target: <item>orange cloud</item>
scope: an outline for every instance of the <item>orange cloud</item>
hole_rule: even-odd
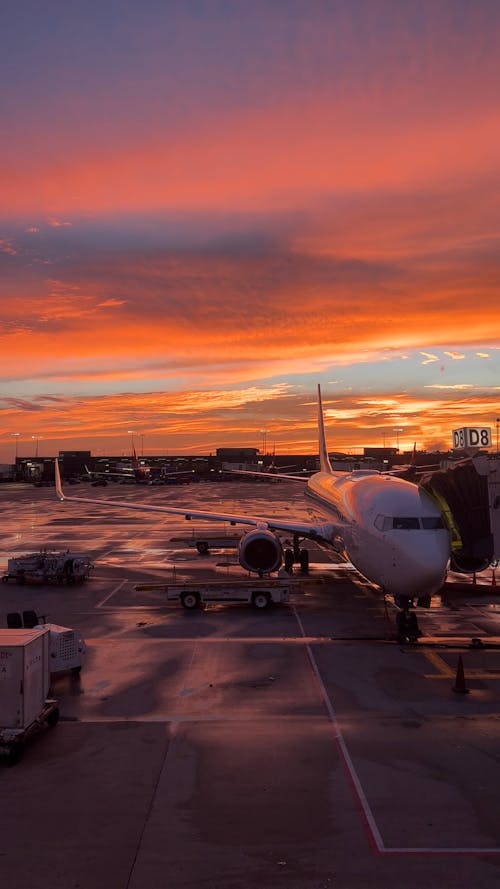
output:
[[[0,451],[6,460],[13,447],[12,431],[21,432],[18,447],[20,455],[30,454],[33,446],[31,436],[35,431],[39,439],[39,454],[53,454],[64,447],[102,449],[109,453],[128,453],[130,449],[129,429],[133,428],[141,437],[146,453],[207,453],[225,445],[262,447],[261,428],[267,429],[267,442],[275,442],[278,453],[316,452],[317,448],[316,407],[313,399],[296,393],[286,383],[272,387],[214,391],[129,393],[94,397],[38,397],[31,400],[0,399],[5,432],[0,438]],[[325,400],[328,441],[331,449],[359,452],[362,446],[395,446],[396,428],[403,430],[398,435],[401,450],[410,450],[416,440],[418,448],[452,448],[451,431],[466,420],[469,425],[493,426],[497,408],[497,393],[461,394],[454,390],[424,399],[403,392],[390,399],[378,396],[366,399],[351,393],[336,395],[333,405],[327,394]]]
[[[195,210],[237,207],[241,211],[273,211],[294,209],[326,195],[420,188],[473,177],[497,170],[500,142],[500,125],[495,108],[469,108],[466,119],[461,108],[430,115],[417,108],[411,117],[393,119],[390,99],[385,104],[382,114],[359,97],[347,101],[327,95],[318,99],[310,97],[303,103],[285,96],[277,106],[260,110],[245,109],[239,114],[220,110],[213,119],[176,131],[156,129],[153,140],[145,134],[140,145],[135,138],[127,149],[117,133],[110,150],[72,147],[70,152],[54,159],[41,153],[39,164],[31,157],[28,165],[19,159],[3,185],[3,198],[13,213],[49,212],[47,222],[55,227],[72,225],[62,214],[156,209]]]

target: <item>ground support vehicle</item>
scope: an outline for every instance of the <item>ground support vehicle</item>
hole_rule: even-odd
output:
[[[0,630],[0,752],[6,754],[11,765],[17,763],[22,757],[26,740],[44,726],[54,726],[59,720],[59,710],[57,700],[48,697],[50,683],[49,660],[50,637],[48,627],[39,627],[30,629],[14,629]]]
[[[41,711],[33,721],[23,729],[18,729],[0,728],[0,753],[6,756],[9,765],[15,765],[20,762],[24,754],[25,743],[34,735],[46,727],[54,727],[58,723],[60,714],[58,700],[51,698],[47,698]]]
[[[211,583],[207,582],[199,582],[168,585],[155,584],[138,585],[134,588],[138,591],[148,591],[154,589],[165,589],[167,602],[180,602],[186,610],[193,610],[208,602],[245,602],[260,610],[266,609],[273,604],[289,602],[292,583],[285,580],[263,580],[224,581]]]
[[[44,617],[38,617],[35,611],[30,610],[22,612],[11,612],[7,614],[7,628],[12,629],[36,629],[40,631],[49,630],[49,671],[51,676],[61,672],[70,671],[75,675],[79,674],[83,666],[86,652],[86,644],[79,630],[74,629],[46,622]]]
[[[2,576],[2,582],[14,581],[20,584],[31,583],[51,583],[60,584],[65,583],[70,584],[81,583],[88,579],[91,571],[94,566],[87,555],[68,551],[64,552],[53,552],[42,550],[41,551],[11,558],[7,564],[7,573]]]

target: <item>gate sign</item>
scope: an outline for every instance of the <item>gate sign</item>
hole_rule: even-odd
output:
[[[480,448],[491,448],[492,444],[491,431],[491,427],[464,427],[453,431],[453,449]]]

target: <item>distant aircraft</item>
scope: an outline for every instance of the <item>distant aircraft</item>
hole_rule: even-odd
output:
[[[86,474],[94,481],[94,484],[104,484],[110,480],[121,479],[134,480],[140,484],[144,484],[149,480],[150,472],[150,466],[145,467],[140,465],[135,448],[134,446],[132,453],[132,467],[117,471],[91,470],[85,465]]]
[[[439,590],[443,584],[450,555],[450,539],[440,511],[429,495],[413,483],[372,470],[355,470],[351,472],[334,472],[329,462],[325,433],[320,387],[318,385],[318,425],[320,470],[307,479],[287,476],[305,485],[305,494],[327,521],[323,524],[296,522],[261,516],[218,513],[194,509],[95,499],[65,495],[62,490],[57,460],[55,464],[56,489],[59,499],[108,507],[180,515],[186,519],[213,520],[249,526],[249,530],[241,537],[238,553],[240,565],[246,570],[262,575],[277,571],[283,563],[284,555],[278,531],[293,535],[295,541],[310,539],[341,554],[367,579],[386,593],[392,594],[402,607],[408,607],[414,598],[427,599]]]
[[[85,468],[88,476],[95,480],[94,485],[104,484],[108,481],[118,479],[134,481],[138,484],[148,484],[152,482],[151,466],[141,466],[134,446],[132,454],[132,466],[128,469],[124,469],[121,471],[110,471],[90,470],[86,465]],[[171,472],[164,473],[154,482],[165,483],[180,481],[188,477],[192,477],[193,473],[191,470],[179,470]]]

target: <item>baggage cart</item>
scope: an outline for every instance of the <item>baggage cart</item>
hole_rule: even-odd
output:
[[[258,610],[263,610],[274,604],[289,603],[291,585],[289,581],[275,580],[268,581],[264,580],[244,580],[240,581],[225,581],[209,583],[204,582],[186,583],[165,586],[168,602],[179,601],[186,610],[193,610],[208,602],[244,602],[250,604]]]

